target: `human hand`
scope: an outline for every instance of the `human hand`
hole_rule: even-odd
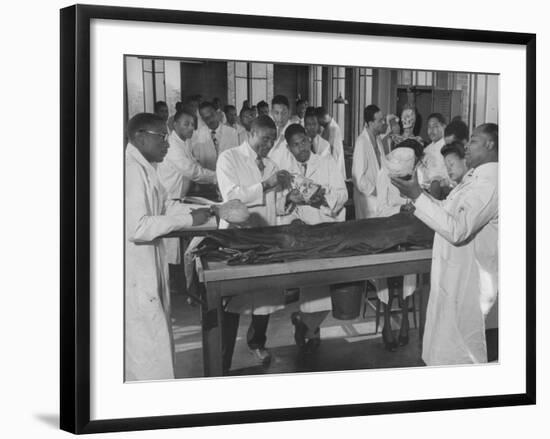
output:
[[[413,175],[410,179],[395,177],[391,177],[391,181],[394,186],[397,187],[400,192],[401,196],[408,198],[412,200],[416,200],[421,194],[422,190],[418,181],[417,173],[415,171]]]
[[[325,192],[326,194],[325,188],[319,188],[312,196],[309,201],[310,202],[307,203],[313,207],[317,207],[318,208],[322,205],[326,204],[325,196]]]
[[[281,189],[286,189],[290,187],[292,179],[292,175],[287,171],[285,170],[281,170],[276,173],[278,184],[283,188]]]
[[[192,225],[195,226],[201,225],[205,223],[209,220],[211,216],[211,212],[209,208],[200,208],[196,209],[193,209],[190,211],[193,221]]]
[[[304,204],[304,199],[302,195],[299,190],[295,189],[293,189],[288,193],[287,197],[287,201],[289,201],[295,204]]]

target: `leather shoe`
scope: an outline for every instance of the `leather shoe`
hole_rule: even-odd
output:
[[[304,348],[306,344],[306,340],[307,326],[302,322],[299,312],[294,312],[291,316],[291,323],[295,326],[294,337],[296,344],[300,349]]]
[[[271,361],[272,357],[271,353],[266,349],[264,348],[249,348],[249,351],[254,358],[255,361],[259,364],[263,365],[267,364]]]

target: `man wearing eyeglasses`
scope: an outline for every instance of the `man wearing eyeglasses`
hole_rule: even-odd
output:
[[[178,203],[166,210],[166,192],[160,181],[157,171],[157,164],[162,162],[168,151],[168,135],[165,121],[159,116],[148,113],[140,113],[129,120],[127,128],[128,142],[125,154],[125,356],[125,379],[129,381],[167,379],[174,378],[173,347],[168,279],[168,267],[163,240],[158,238],[168,233],[204,223],[209,219],[208,209],[198,209],[191,211],[185,206]]]

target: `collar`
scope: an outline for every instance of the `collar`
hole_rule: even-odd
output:
[[[247,139],[239,146],[239,148],[244,155],[254,160],[256,160],[256,159],[258,155],[250,145]]]
[[[479,177],[494,178],[498,177],[498,162],[490,162],[480,165],[472,170],[472,176]]]
[[[142,154],[133,144],[129,142],[126,148],[126,154],[133,158],[145,168],[149,172],[156,173],[156,164],[149,162]]]

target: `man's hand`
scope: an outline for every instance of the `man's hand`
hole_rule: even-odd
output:
[[[308,202],[308,204],[312,206],[312,207],[319,208],[323,205],[327,205],[325,198],[325,188],[319,188],[319,190],[315,192]]]
[[[391,177],[391,181],[393,185],[399,189],[401,196],[414,200],[415,200],[422,194],[422,190],[419,184],[417,174],[415,170],[412,178],[409,180],[397,177]]]
[[[209,208],[200,208],[196,209],[192,209],[190,213],[192,217],[193,221],[192,225],[195,226],[201,225],[205,223],[210,219],[211,213]]]
[[[299,190],[295,189],[294,189],[288,193],[287,197],[287,201],[289,201],[295,204],[304,204],[304,199],[302,195]]]
[[[262,186],[264,191],[269,190],[277,186],[281,186],[283,188],[290,187],[291,175],[287,170],[282,170],[272,175],[267,179],[262,182]]]

